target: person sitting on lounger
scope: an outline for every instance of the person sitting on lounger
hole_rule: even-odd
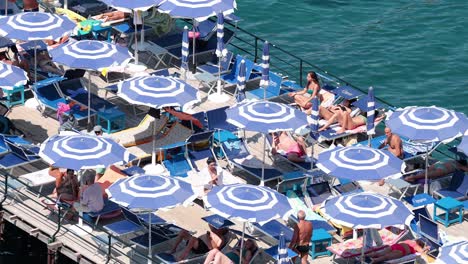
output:
[[[387,127],[386,127],[384,131],[385,131],[386,138],[382,144],[378,147],[379,149],[383,148],[388,145],[388,150],[397,157],[401,159],[403,159],[404,155],[403,148],[403,144],[401,138],[397,135],[392,133],[391,129]]]
[[[79,184],[76,176],[73,169],[67,169],[66,174],[62,176],[56,178],[56,193],[60,200],[70,201],[74,201],[78,199],[79,193]]]
[[[207,233],[200,236],[196,237],[191,236],[189,232],[185,230],[181,230],[177,237],[176,236],[176,241],[170,253],[171,254],[176,253],[177,248],[183,240],[187,240],[188,242],[177,258],[176,257],[177,261],[186,260],[190,252],[192,252],[195,254],[204,254],[208,253],[211,249],[219,249],[223,246],[224,242],[223,236],[228,229],[217,229],[210,225],[209,224],[210,229]]]
[[[293,97],[296,104],[300,106],[303,109],[309,109],[313,106],[311,102],[314,97],[317,96],[321,99],[320,94],[320,89],[321,89],[317,76],[315,72],[312,71],[307,74],[307,84],[305,88],[301,91],[297,92],[293,92],[289,93],[289,96]]]
[[[63,74],[64,76],[64,72],[57,67],[53,62],[47,51],[44,50],[44,51],[39,52],[37,55],[37,66],[41,68],[44,71],[58,75],[62,76]]]
[[[467,172],[468,172],[467,160],[451,160],[444,162],[439,161],[435,163],[428,168],[428,179],[436,179],[447,175],[453,173],[457,170],[461,170]],[[420,171],[422,172],[403,178],[409,182],[416,182],[420,180],[425,180],[425,171]],[[385,179],[379,180],[379,185],[381,186],[385,183]]]
[[[419,240],[406,240],[392,245],[387,247],[382,250],[376,252],[372,252],[366,255],[371,257],[371,263],[381,263],[385,261],[396,259],[412,254],[417,253],[422,253],[428,249],[422,240],[418,239]]]
[[[221,167],[217,166],[217,162],[216,161],[213,157],[209,157],[207,160],[207,167],[201,170],[199,174],[203,179],[206,182],[204,186],[205,192],[207,192],[212,189],[213,186],[219,186],[223,185],[223,181],[224,177],[223,178],[224,171]]]
[[[83,185],[81,191],[80,198],[80,202],[75,202],[74,205],[75,210],[82,212],[98,212],[102,210],[104,206],[103,193],[100,184],[95,182],[95,175],[91,174],[83,175]]]
[[[288,159],[293,162],[306,162],[307,159],[306,154],[306,148],[305,143],[302,137],[298,137],[296,141],[289,136],[287,132],[283,131],[284,132],[274,133],[272,134],[273,140],[273,147],[271,151],[273,155],[278,153],[286,155]]]
[[[245,263],[249,263],[254,255],[258,247],[255,241],[251,239],[247,239],[244,243],[242,254],[242,263],[240,260],[240,247],[235,247],[230,251],[226,253],[221,252],[219,249],[215,248],[209,251],[207,258],[205,260],[204,264],[232,264]]]

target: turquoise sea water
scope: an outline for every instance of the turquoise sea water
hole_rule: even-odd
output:
[[[239,26],[275,44],[361,88],[374,87],[377,96],[396,106],[421,105],[436,105],[468,113],[468,1],[462,0],[439,1],[435,0],[396,1],[346,0],[272,0],[268,1],[238,0],[237,14],[244,19]]]

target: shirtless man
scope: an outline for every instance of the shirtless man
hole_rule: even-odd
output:
[[[388,150],[397,157],[401,159],[403,159],[404,155],[401,138],[397,135],[393,134],[390,128],[386,127],[388,128],[385,128],[385,132],[386,138],[382,144],[378,147],[379,149],[384,148],[387,144],[388,146]]]
[[[297,217],[299,221],[294,227],[294,231],[292,239],[290,243],[289,248],[298,253],[301,259],[302,264],[308,264],[308,258],[310,247],[310,243],[312,235],[313,229],[311,222],[305,220],[306,215],[303,210],[298,210]]]
[[[37,0],[23,0],[24,12],[38,12],[39,10],[39,2],[38,4]]]

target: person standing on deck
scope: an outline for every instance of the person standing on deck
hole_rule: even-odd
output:
[[[299,210],[297,214],[298,222],[294,227],[294,231],[292,239],[290,243],[289,248],[298,253],[301,259],[301,264],[308,264],[308,259],[310,247],[310,243],[312,236],[313,228],[311,222],[305,220],[306,216],[305,212],[303,210]]]

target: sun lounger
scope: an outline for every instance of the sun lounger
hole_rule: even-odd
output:
[[[421,237],[426,244],[426,245],[430,247],[428,254],[431,256],[437,256],[438,254],[439,249],[442,245],[441,240],[439,236],[439,231],[438,224],[430,219],[429,217],[424,216],[424,214],[420,214],[419,217],[419,221],[418,225],[419,229],[419,237]]]
[[[219,57],[213,56],[213,60],[203,65],[200,65],[196,68],[204,72],[206,72],[215,76],[219,75],[219,73],[224,74],[230,71],[231,69],[232,63],[234,56],[235,55],[231,52],[229,50],[226,56],[221,58],[221,67],[219,67],[218,58]]]
[[[178,142],[168,145],[160,147],[157,151],[163,151],[165,159],[162,162],[163,165],[169,173],[170,176],[181,177],[187,177],[187,173],[193,169],[189,160],[187,153],[185,149],[188,142],[182,141],[184,142]]]
[[[262,180],[262,162],[250,154],[250,152],[242,139],[239,138],[234,140],[228,140],[221,143],[221,149],[229,164],[232,168],[236,168],[248,173],[253,176],[258,180]],[[264,168],[264,182],[281,179],[283,173],[273,168]]]
[[[208,124],[208,130],[226,130],[231,132],[235,132],[238,128],[235,126],[231,124],[226,122],[227,118],[227,116],[225,110],[230,107],[227,106],[225,107],[218,108],[207,111],[206,112],[206,116]]]
[[[332,186],[332,189],[339,195],[344,195],[359,192],[363,192],[363,190],[359,185],[357,182],[342,178],[338,178],[339,182],[339,183]]]
[[[275,261],[278,259],[278,245],[276,245],[262,251],[269,256]],[[289,263],[293,263],[291,259],[299,255],[288,247],[287,250],[288,258],[290,259]]]
[[[366,124],[357,127],[351,130],[347,130],[343,133],[337,133],[341,128],[342,127],[338,124],[332,124],[329,128],[323,131],[319,132],[319,137],[318,141],[320,142],[329,141],[333,141],[333,142],[338,139],[346,137],[357,134],[366,132],[367,130]],[[375,128],[381,121],[382,120],[380,120],[379,120],[374,123]]]
[[[95,0],[83,0],[77,1],[69,1],[68,6],[70,9],[78,13],[84,17],[87,17],[97,15],[103,13],[107,10],[108,10],[108,6],[102,2]]]
[[[279,239],[280,234],[283,233],[287,244],[290,242],[293,236],[293,230],[289,227],[283,224],[276,220],[273,220],[261,225],[257,223],[252,223],[253,232],[250,232],[254,235],[258,234],[263,235],[259,238],[270,244],[277,244]]]
[[[155,146],[156,150],[164,146],[172,144],[178,142],[184,141],[191,135],[192,131],[188,128],[184,126],[179,123],[175,123],[163,134],[156,138]],[[153,149],[153,142],[146,143],[131,147],[128,148],[128,151],[133,154],[139,158],[143,158],[151,156]]]
[[[126,236],[143,230],[143,226],[141,225],[140,221],[137,216],[133,213],[124,208],[122,208],[123,216],[124,214],[125,219],[120,221],[105,225],[103,228],[110,233],[115,236],[118,237]]]
[[[25,182],[29,187],[38,187],[38,196],[40,196],[41,195],[43,186],[49,184],[55,183],[56,178],[52,176],[49,175],[49,168],[47,168],[41,170],[21,175],[19,178],[20,180]]]
[[[112,134],[112,138],[116,139],[119,143],[125,147],[130,147],[146,143],[152,141],[153,133],[153,129],[157,132],[155,133],[158,134],[166,127],[168,120],[167,116],[162,116],[158,119],[154,118],[147,114],[137,126],[120,131]],[[156,128],[153,127],[155,121]]]
[[[350,239],[340,243],[333,244],[327,248],[333,255],[332,263],[340,263],[339,259],[347,259],[357,257],[361,255],[362,251],[363,244],[362,237],[355,239]],[[407,234],[407,230],[396,234],[386,229],[378,230],[383,242],[382,246],[376,246],[368,248],[365,248],[365,254],[383,249],[385,247],[397,243]]]
[[[255,65],[253,61],[246,59],[239,55],[236,55],[235,62],[235,63],[232,67],[231,71],[229,73],[221,75],[221,79],[225,82],[231,84],[236,84],[237,82],[237,78],[239,73],[239,69],[241,61],[245,60],[245,77],[246,81],[250,80],[251,79],[252,71]]]
[[[39,103],[42,112],[45,116],[45,110],[47,109],[54,110],[54,115],[58,108],[59,103],[68,104],[67,100],[59,93],[58,82],[59,82],[65,79],[62,77],[52,77],[47,79],[36,82],[32,87],[33,94]],[[73,114],[77,120],[82,120],[87,118],[87,111],[74,111]],[[68,115],[68,111],[63,114]]]
[[[306,171],[311,170],[312,165],[311,162],[296,162],[290,161],[285,153],[283,153],[277,152],[277,153],[274,157],[280,158],[281,160],[286,162],[302,170],[302,171]],[[273,147],[273,139],[271,135],[272,134],[266,134],[267,144],[270,150],[270,154]]]
[[[87,212],[83,213],[83,217],[88,223],[93,224],[97,226],[100,219],[106,219],[118,216],[121,212],[121,209],[119,205],[107,199],[104,200],[104,205],[103,209],[98,212]],[[92,219],[95,219],[94,224],[92,220]]]
[[[264,87],[260,87],[252,90],[246,91],[246,95],[247,99],[268,99],[282,95],[281,94],[281,89],[282,77],[279,75],[272,72],[270,72],[269,75],[269,86],[265,88]]]
[[[464,172],[460,171],[455,171],[452,176],[449,184],[448,188],[440,189],[432,193],[440,197],[450,197],[459,200],[465,200],[468,196],[468,178]]]
[[[0,156],[0,168],[10,170],[10,174],[12,173],[14,168],[35,162],[41,160],[39,156],[20,147],[12,143],[6,142],[10,152],[7,153]]]

